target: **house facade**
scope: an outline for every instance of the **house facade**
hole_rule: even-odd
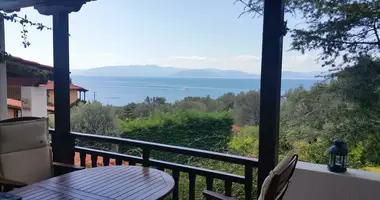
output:
[[[72,84],[70,84],[70,104],[71,104],[75,103],[78,99],[81,100],[86,101],[86,93],[88,90],[80,86]],[[45,86],[47,90],[47,94],[48,100],[49,105],[54,105],[54,81],[50,81],[50,79],[47,84],[43,86]],[[82,94],[83,92],[83,96]],[[79,97],[78,95],[79,93]]]
[[[7,96],[8,118],[13,118],[22,116],[23,103],[22,102],[22,87],[42,87],[46,88],[47,108],[47,114],[54,113],[54,80],[53,67],[51,66],[43,65],[36,62],[23,59],[19,57],[14,57],[13,55],[12,59],[6,62],[7,74]],[[78,85],[70,84],[70,103],[74,103],[78,101],[78,100],[85,101],[86,97],[85,94],[88,90]]]

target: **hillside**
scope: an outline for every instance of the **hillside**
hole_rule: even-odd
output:
[[[252,74],[236,70],[224,70],[208,68],[209,69],[189,69],[169,67],[163,67],[155,65],[129,65],[127,66],[108,66],[97,68],[93,68],[85,70],[71,70],[71,75],[96,76],[108,76],[131,77],[173,77],[196,78],[252,78],[257,79],[261,76],[257,74]],[[319,72],[309,72],[305,73],[301,72],[284,71],[282,74],[282,79],[314,79]]]
[[[189,70],[184,70],[173,74],[172,76],[181,77],[188,77],[207,78],[259,78],[259,76],[257,75],[234,70],[228,70],[208,69],[191,69]]]
[[[145,76],[152,77],[157,77],[168,76],[181,70],[181,69],[169,67],[162,67],[154,65],[130,65],[126,66],[109,66],[97,68],[93,68],[85,70],[78,74],[72,74],[75,75],[96,76],[128,76],[141,77]]]

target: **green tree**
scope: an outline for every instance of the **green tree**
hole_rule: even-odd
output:
[[[233,111],[235,115],[235,120],[237,124],[242,126],[244,125],[248,125],[250,126],[259,124],[260,104],[260,96],[259,92],[255,91],[250,91],[246,92],[242,92],[235,96],[234,107]]]
[[[155,105],[162,105],[166,104],[166,98],[162,97],[155,97]]]
[[[360,59],[356,65],[348,67],[341,71],[333,74],[330,83],[319,83],[315,85],[309,90],[299,88],[289,91],[285,95],[286,99],[281,106],[281,136],[285,136],[286,141],[301,152],[299,158],[307,161],[324,163],[326,158],[325,151],[334,139],[341,138],[345,139],[349,146],[350,151],[349,158],[349,166],[358,168],[366,166],[376,166],[380,165],[380,158],[376,150],[380,145],[380,128],[379,91],[380,63],[376,60],[370,60],[368,57]]]
[[[218,104],[218,111],[229,111],[233,109],[234,107],[235,98],[235,94],[231,92],[227,93],[226,93],[221,96],[217,98]]]
[[[316,50],[320,52],[318,59],[323,62],[323,66],[327,65],[332,66],[337,66],[352,65],[360,56],[367,55],[377,57],[380,49],[379,23],[380,11],[380,3],[376,0],[334,0],[330,1],[320,0],[286,0],[286,11],[299,19],[303,21],[302,26],[289,27],[292,40],[291,49],[303,52],[307,51]],[[245,4],[246,6],[243,14],[248,13],[256,14],[254,16],[262,16],[263,6],[263,0],[236,0]]]
[[[145,99],[144,103],[149,103],[147,104],[151,103],[151,99],[148,95]]]
[[[98,102],[93,102],[85,104],[81,104],[71,109],[71,130],[78,132],[94,134],[118,137],[120,136],[120,130],[118,124],[118,119],[112,106],[105,106]],[[84,146],[92,148],[96,148],[100,149],[116,151],[117,147],[116,145],[104,144],[99,143],[90,141],[82,141],[78,140],[77,142],[80,146]]]
[[[128,105],[121,107],[123,108],[118,109],[119,111],[119,117],[122,119],[130,119],[132,120],[136,118],[136,115],[135,110],[137,106],[137,104],[132,102],[133,103],[126,104]]]
[[[138,104],[135,107],[134,112],[134,116],[136,116],[138,118],[148,117],[152,114],[154,110],[154,106],[152,104],[148,103],[144,103],[146,102]]]
[[[341,71],[330,75],[338,80],[335,83],[335,92],[339,93],[343,97],[348,101],[356,104],[362,108],[371,108],[371,110],[379,107],[380,97],[380,60],[378,59],[373,60],[368,57],[363,57],[358,60],[357,64],[351,67],[348,67]]]

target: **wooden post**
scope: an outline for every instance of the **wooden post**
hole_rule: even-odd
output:
[[[279,119],[280,105],[281,81],[283,41],[284,29],[284,0],[264,0],[264,7],[263,32],[262,55],[261,76],[260,99],[260,116],[259,139],[259,156],[258,179],[258,190],[260,191],[263,182],[270,171],[274,168],[277,163],[278,159]]]
[[[53,14],[53,32],[54,78],[54,89],[55,123],[55,133],[52,134],[53,156],[55,162],[62,162],[70,164],[74,163],[74,140],[70,133],[70,93],[69,88],[70,84],[69,69],[69,16],[68,12],[59,12]]]
[[[0,120],[3,120],[8,118],[7,101],[7,84],[6,67],[6,63],[5,61],[2,63],[0,63],[0,110]],[[5,38],[4,23],[4,19],[1,13],[0,15],[0,52],[5,52]]]

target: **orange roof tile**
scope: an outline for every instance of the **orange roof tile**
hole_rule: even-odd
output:
[[[13,108],[22,110],[21,109],[21,101],[9,98],[7,98],[7,106]],[[54,107],[52,106],[47,106],[47,110],[53,112],[54,112]]]
[[[70,84],[70,90],[75,90],[88,91],[88,90],[80,86],[72,84]],[[45,84],[46,89],[49,90],[54,90],[54,81],[50,81],[50,79],[47,84]]]

